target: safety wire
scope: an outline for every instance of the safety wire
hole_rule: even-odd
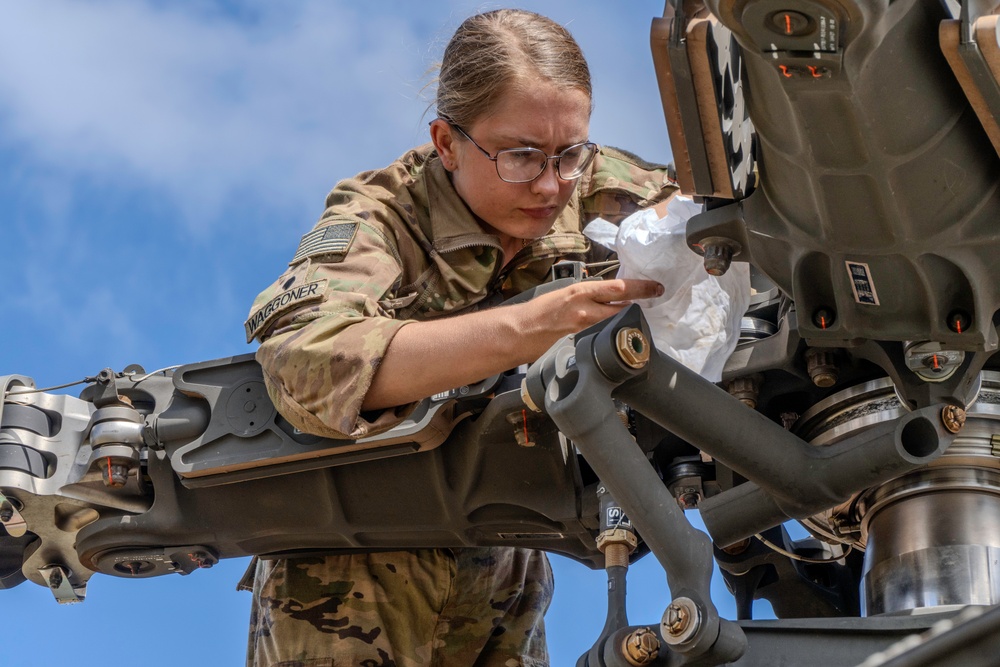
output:
[[[597,278],[619,268],[620,264],[620,260],[611,260],[609,261],[597,262],[585,265],[590,278]],[[600,269],[595,273],[589,273],[595,269]]]
[[[30,394],[48,392],[83,384],[94,383],[98,381],[98,376],[89,376],[80,380],[63,384],[48,387],[31,389],[20,387],[14,387],[5,391],[3,399]],[[178,364],[162,368],[137,377],[135,371],[115,373],[116,378],[127,378],[136,385],[155,375],[179,368],[182,365]]]
[[[812,558],[799,555],[784,549],[773,543],[758,533],[754,536],[767,547],[780,554],[794,560],[807,563],[822,564],[835,562],[841,560],[851,553],[853,549],[853,545],[847,545],[847,548],[842,555],[825,558]]]
[[[122,375],[137,384],[155,375],[180,368],[180,364],[165,367],[145,374],[139,377],[136,377],[134,372],[123,373]]]

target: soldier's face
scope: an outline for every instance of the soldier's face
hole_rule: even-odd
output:
[[[568,181],[558,178],[553,160],[549,161],[543,173],[534,180],[526,183],[508,183],[499,178],[495,164],[450,126],[453,137],[449,144],[450,155],[444,155],[446,167],[450,167],[457,192],[489,231],[500,235],[502,240],[538,238],[546,234],[573,194],[577,180]],[[535,81],[515,88],[506,94],[496,113],[482,118],[464,129],[484,150],[495,156],[498,150],[525,147],[537,148],[552,156],[571,146],[589,140],[590,99],[582,90],[559,88],[549,82]]]

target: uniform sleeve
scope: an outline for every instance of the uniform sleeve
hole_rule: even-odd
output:
[[[670,177],[668,166],[648,162],[629,152],[610,147],[602,147],[588,172],[580,181],[581,218],[584,224],[596,218],[602,218],[616,224],[636,211],[653,206],[671,197],[677,190],[676,182]]]
[[[376,371],[395,333],[409,322],[397,320],[379,302],[392,294],[402,272],[393,242],[381,226],[350,215],[326,216],[303,240],[289,270],[256,299],[247,324],[247,338],[258,337],[263,341],[255,356],[262,367],[269,394],[279,412],[301,431],[333,438],[355,439],[387,430],[408,416],[415,404],[362,415],[361,406]]]

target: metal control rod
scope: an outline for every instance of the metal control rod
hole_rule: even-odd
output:
[[[685,660],[699,658],[699,664],[722,664],[738,658],[746,650],[746,640],[738,625],[720,618],[711,598],[712,553],[710,541],[705,534],[693,528],[617,414],[611,395],[618,383],[637,371],[616,359],[615,343],[608,337],[619,330],[640,331],[648,341],[648,331],[638,309],[630,308],[607,322],[577,336],[574,354],[568,353],[573,346],[573,339],[564,339],[538,362],[548,368],[536,368],[533,381],[525,384],[534,389],[530,398],[537,405],[542,405],[561,431],[571,439],[610,493],[633,520],[638,532],[666,571],[668,584],[674,599],[664,616],[661,630],[674,655]],[[537,391],[544,386],[544,396]]]
[[[700,508],[708,530],[720,547],[728,545],[794,517],[805,517],[846,500],[851,494],[925,465],[944,453],[955,436],[944,428],[939,415],[943,406],[931,406],[908,414],[897,421],[874,427],[834,445],[816,448],[671,358],[653,350],[642,374],[623,382],[615,392],[615,397],[751,481],[702,502]]]

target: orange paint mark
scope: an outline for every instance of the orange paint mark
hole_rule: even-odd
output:
[[[791,78],[792,77],[792,73],[788,71],[788,67],[785,65],[779,65],[779,68],[784,76],[787,78]]]
[[[528,436],[527,423],[526,410],[522,408],[522,416],[525,442],[525,446],[527,446],[529,442]]]
[[[790,14],[785,13],[786,34],[790,35],[792,32],[791,19]]]

